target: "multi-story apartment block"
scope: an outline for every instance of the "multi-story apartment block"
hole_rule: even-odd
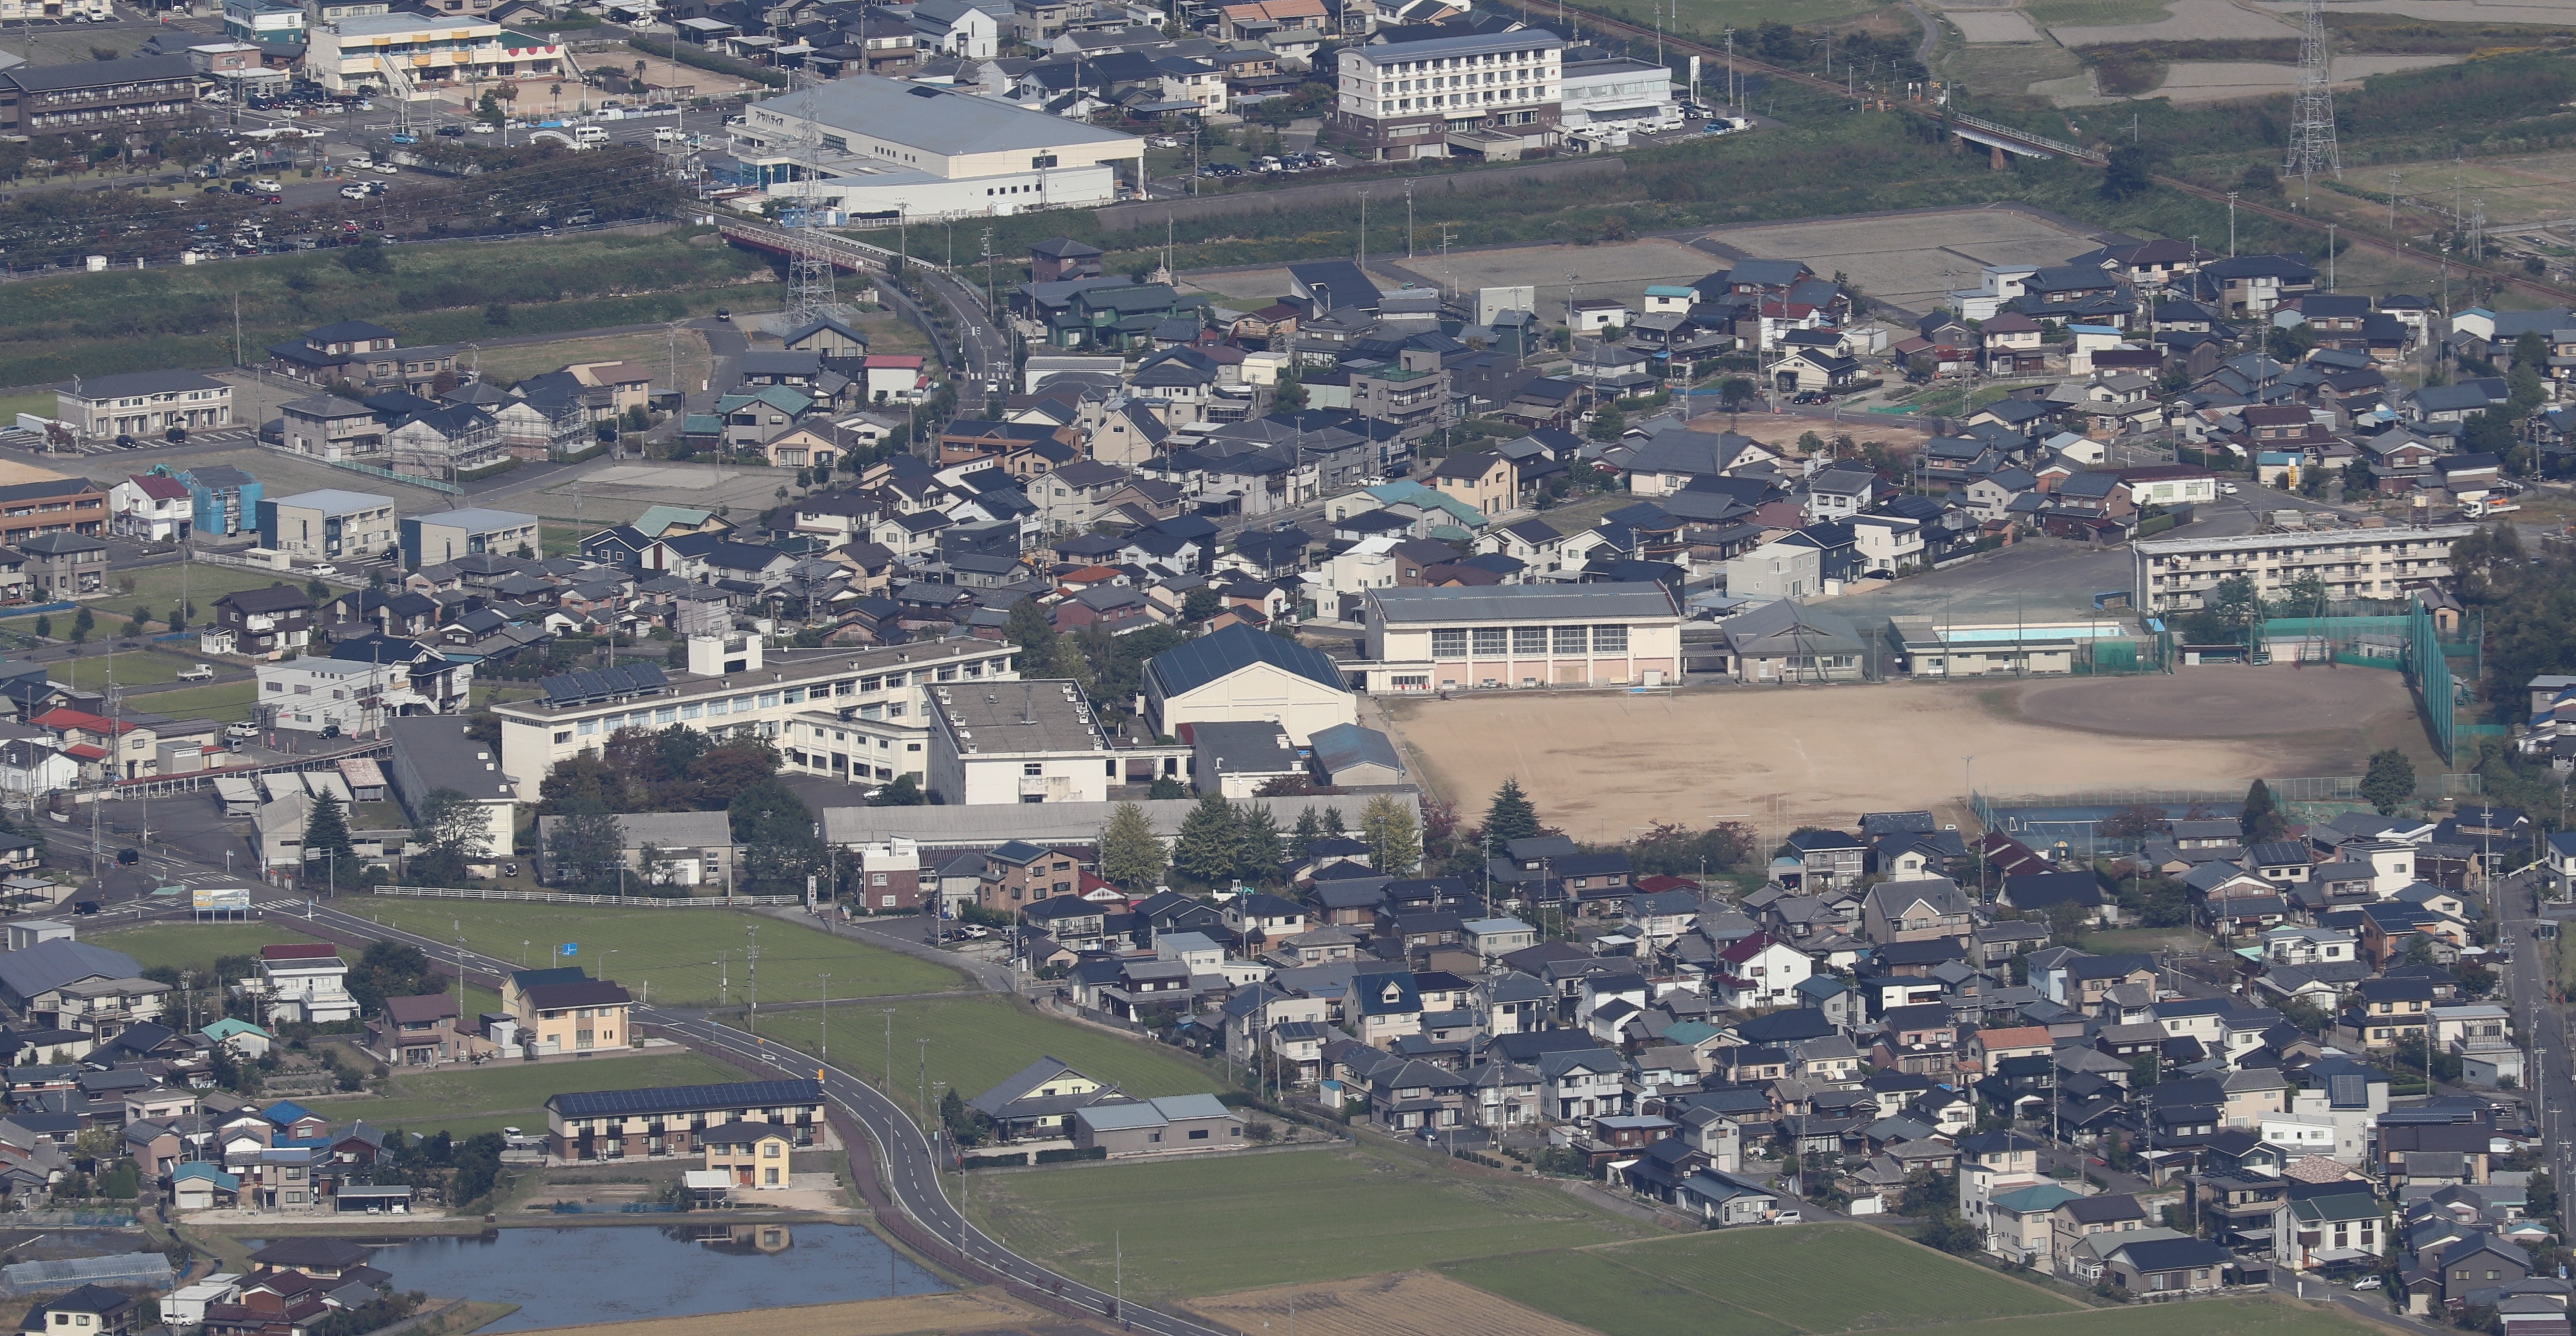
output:
[[[2261,597],[2275,599],[2303,574],[2315,574],[2331,600],[2394,599],[2406,588],[2447,579],[2452,573],[2450,557],[2453,544],[2477,530],[2473,524],[2257,533],[2237,536],[2145,539],[2132,544],[2135,607],[2159,613],[2198,611],[2220,582],[2237,575],[2249,576]]]
[[[1492,159],[1518,158],[1523,151],[1550,146],[1558,128],[1562,94],[1562,39],[1542,28],[1349,48],[1339,52],[1339,100],[1331,123],[1338,136],[1364,158],[1385,161],[1458,156]]]

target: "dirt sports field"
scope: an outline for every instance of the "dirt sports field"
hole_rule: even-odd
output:
[[[1718,687],[1663,694],[1505,692],[1387,703],[1388,725],[1409,762],[1434,791],[1472,815],[1505,776],[1517,776],[1547,821],[1579,839],[1616,841],[1648,823],[1851,821],[1860,812],[1955,805],[1964,789],[1967,755],[1981,791],[2115,782],[2124,786],[2233,787],[2259,777],[2360,774],[2370,752],[2393,745],[2415,754],[2419,771],[2437,770],[2401,675],[2376,669],[2297,670],[2284,666],[2186,668],[2175,674],[1949,685],[1900,683],[1815,687]]]
[[[978,1290],[845,1303],[759,1310],[758,1324],[770,1330],[792,1331],[801,1336],[913,1336],[917,1333],[989,1333],[993,1336],[1020,1336],[1040,1332],[1091,1332],[1102,1328],[1076,1324],[989,1290]],[[726,1313],[539,1329],[571,1336],[735,1336],[745,1329],[743,1312]]]
[[[1596,1336],[1590,1329],[1559,1319],[1441,1276],[1420,1271],[1368,1277],[1336,1284],[1283,1286],[1194,1299],[1187,1305],[1233,1330],[1286,1336],[1292,1312],[1295,1331],[1313,1336],[1455,1336],[1459,1333],[1489,1333],[1493,1336]]]

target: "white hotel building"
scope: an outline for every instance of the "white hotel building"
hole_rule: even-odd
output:
[[[1553,145],[1560,117],[1563,41],[1553,33],[1534,28],[1509,32],[1345,48],[1338,54],[1339,96],[1331,127],[1360,157],[1392,161],[1458,156],[1502,160]]]

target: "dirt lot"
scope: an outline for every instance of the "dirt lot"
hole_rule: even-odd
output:
[[[1589,1330],[1436,1274],[1411,1272],[1327,1285],[1282,1286],[1193,1300],[1189,1306],[1238,1331],[1287,1331],[1289,1314],[1294,1313],[1295,1330],[1321,1336],[1450,1336],[1463,1332],[1489,1333],[1493,1336],[1593,1336]]]
[[[537,374],[558,371],[573,364],[631,360],[653,371],[655,388],[670,388],[673,384],[692,389],[711,373],[711,361],[703,332],[683,327],[674,336],[667,331],[564,339],[491,348],[480,353],[480,375],[491,383],[507,385]],[[678,372],[676,382],[672,376],[675,342]]]
[[[2296,65],[2258,62],[2198,61],[2174,63],[2155,94],[2181,102],[2221,101],[2272,96],[2296,91],[2298,72]],[[2362,56],[2336,57],[2333,61],[2333,79],[2337,88],[2357,87],[2371,75],[2457,63],[2458,56]]]
[[[1697,688],[1669,695],[1506,693],[1390,703],[1387,723],[1418,773],[1440,796],[1475,811],[1505,776],[1517,776],[1548,821],[1580,839],[1618,840],[1645,823],[1668,821],[1701,828],[1716,819],[1849,822],[1862,811],[1913,809],[1955,803],[1965,784],[1964,756],[1978,756],[1981,789],[2118,781],[2133,786],[2231,787],[2258,777],[2358,774],[2373,749],[2400,745],[2431,764],[2401,676],[2392,672],[2348,668],[2331,672],[2211,666],[2164,676],[2049,680],[1985,686],[1899,683],[1811,688],[1791,699],[1776,687]]]
[[[2050,35],[2068,47],[2107,43],[2176,40],[2260,40],[2297,36],[2297,26],[2276,16],[2225,0],[2170,0],[2164,16],[2154,21],[2081,25],[2059,22],[2050,27]]]
[[[2095,240],[2021,213],[1998,209],[1965,209],[1897,217],[1758,225],[1712,231],[1707,239],[1754,257],[1801,259],[1820,275],[1844,274],[1866,294],[1909,310],[1930,310],[1943,291],[1977,286],[1983,265],[2014,262],[2057,263],[2098,246]]]
[[[1574,274],[1573,294],[1576,299],[1616,298],[1639,304],[1648,285],[1685,285],[1727,266],[1724,261],[1706,251],[1672,239],[1654,238],[1610,245],[1553,245],[1514,247],[1454,254],[1444,261],[1435,249],[1407,263],[1399,255],[1371,264],[1383,287],[1407,280],[1473,290],[1478,287],[1528,285],[1536,287],[1538,314],[1562,321],[1570,272]]]
[[[2351,12],[2395,14],[2442,22],[2461,22],[2576,25],[2576,0],[2531,0],[2527,3],[2488,3],[2482,0],[2360,0],[2354,3],[2339,3],[2336,9]],[[2262,0],[2262,7],[2282,15],[2286,22],[2296,23],[2302,8],[2299,0]]]
[[[738,523],[776,504],[776,488],[793,485],[795,470],[726,465],[660,462],[633,462],[613,464],[580,476],[578,498],[571,483],[514,498],[513,502],[548,518],[605,524],[629,522],[652,504],[663,503],[706,508],[730,507]]]
[[[268,496],[276,497],[325,488],[347,489],[393,496],[403,514],[448,508],[451,504],[443,493],[327,465],[275,450],[247,446],[235,449],[182,455],[174,466],[192,468],[220,465],[242,469],[260,479]],[[288,399],[310,397],[310,390],[283,389],[273,380],[266,391],[263,421],[276,415],[278,405]],[[89,471],[115,476],[114,472],[141,471],[155,462],[149,451],[135,451],[127,463],[93,465]],[[247,374],[234,378],[240,401],[256,403]]]
[[[914,1333],[1020,1333],[1038,1329],[1049,1331],[1089,1331],[1097,1328],[1076,1325],[987,1289],[951,1293],[811,1306],[761,1310],[759,1325],[775,1330],[792,1330],[800,1336],[910,1336]],[[736,1312],[542,1329],[591,1336],[735,1336],[744,1329],[744,1314]]]

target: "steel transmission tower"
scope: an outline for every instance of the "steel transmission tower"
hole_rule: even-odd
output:
[[[825,212],[816,203],[815,184],[820,178],[821,134],[815,106],[817,95],[809,84],[798,130],[797,169],[802,187],[798,206],[785,212],[781,220],[788,244],[785,313],[792,328],[835,313],[835,272],[823,226]],[[791,73],[791,86],[802,79]]]
[[[2321,0],[2307,0],[2301,46],[2300,81],[2295,104],[2284,173],[2298,175],[2304,182],[2320,171],[2340,177],[2339,153],[2332,100],[2330,63]]]

